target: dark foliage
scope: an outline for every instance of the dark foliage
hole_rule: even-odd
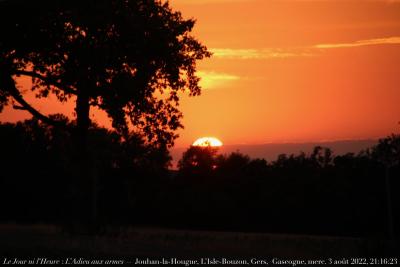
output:
[[[351,154],[335,156],[329,148],[316,147],[311,154],[300,153],[299,155],[280,155],[276,161],[269,163],[261,159],[252,159],[238,152],[227,155],[218,155],[216,151],[209,148],[191,147],[185,152],[179,165],[180,169],[174,184],[178,193],[172,196],[168,207],[180,206],[182,210],[174,209],[175,213],[168,218],[178,224],[227,230],[306,233],[315,234],[381,237],[389,235],[388,202],[388,190],[392,207],[394,226],[399,219],[398,206],[399,185],[398,178],[400,173],[399,162],[400,155],[399,144],[400,136],[393,135],[380,141],[378,145],[357,155]],[[394,229],[397,234],[399,229]]]
[[[24,100],[21,93],[15,85],[16,77],[23,76],[32,78],[32,89],[39,98],[54,94],[59,101],[76,101],[77,124],[84,131],[89,125],[89,107],[96,107],[105,111],[112,118],[114,128],[125,133],[130,122],[135,129],[142,131],[148,140],[168,145],[172,144],[176,137],[175,130],[182,126],[180,122],[182,115],[178,108],[179,101],[178,92],[188,91],[192,95],[200,95],[199,79],[196,75],[196,61],[211,55],[206,48],[191,35],[195,20],[183,18],[180,12],[173,11],[167,2],[152,0],[110,0],[92,1],[62,0],[57,1],[41,0],[36,1],[22,0],[0,2],[0,109],[13,98],[19,104],[18,108],[27,110],[40,120],[50,123],[51,121]]]
[[[109,0],[89,1],[67,0],[52,1],[48,0],[8,0],[0,2],[0,113],[5,105],[13,104],[13,108],[28,111],[37,119],[50,125],[59,127],[68,126],[57,120],[42,113],[24,98],[24,93],[18,85],[18,77],[27,77],[32,79],[32,91],[37,98],[46,98],[51,95],[61,102],[73,101],[75,106],[76,123],[68,129],[73,133],[73,142],[69,145],[76,150],[70,154],[73,187],[79,189],[71,202],[71,210],[76,210],[72,220],[95,232],[97,218],[95,198],[96,177],[93,173],[93,165],[96,159],[91,157],[97,151],[91,149],[90,143],[95,141],[88,131],[91,126],[90,111],[92,107],[105,111],[112,121],[113,128],[129,142],[132,130],[140,134],[141,138],[163,150],[172,146],[177,136],[176,129],[183,127],[181,123],[182,114],[179,108],[179,92],[187,92],[191,95],[200,95],[199,79],[196,74],[196,62],[211,55],[206,48],[191,34],[195,21],[191,19],[184,19],[180,12],[172,10],[167,1],[151,0]]]
[[[140,135],[131,135],[129,139],[124,139],[114,132],[94,126],[89,130],[91,154],[90,171],[97,179],[96,192],[98,217],[102,225],[116,224],[120,225],[139,224],[201,229],[245,231],[280,232],[311,234],[383,237],[388,236],[387,191],[385,175],[389,174],[395,226],[399,219],[398,207],[399,185],[399,135],[394,135],[381,140],[378,145],[357,155],[351,154],[336,156],[327,148],[316,147],[311,154],[281,155],[275,162],[267,162],[262,159],[252,159],[238,152],[220,156],[215,148],[190,147],[179,163],[180,171],[168,171],[169,156],[167,151],[145,143]],[[72,212],[70,203],[79,189],[72,185],[70,178],[74,171],[71,167],[71,135],[66,131],[39,123],[36,119],[14,124],[0,124],[0,171],[1,221],[65,223]],[[69,122],[65,118],[59,117],[59,121]]]
[[[34,119],[14,124],[8,123],[0,123],[0,145],[1,149],[0,160],[0,200],[2,212],[0,216],[1,221],[67,223],[73,214],[71,202],[76,201],[75,196],[86,193],[71,181],[75,166],[71,160],[74,152],[72,148],[73,139],[68,131],[64,131],[57,127],[49,126]],[[167,175],[167,169],[170,159],[168,152],[152,145],[146,145],[142,136],[132,134],[126,138],[122,138],[116,133],[93,125],[89,130],[90,141],[89,145],[91,153],[90,171],[92,176],[96,177],[96,203],[99,220],[103,223],[135,222],[139,219],[135,215],[136,200],[144,193],[142,188],[147,188],[151,184],[157,184],[159,180]],[[57,117],[63,120],[65,124],[71,124],[64,118]]]

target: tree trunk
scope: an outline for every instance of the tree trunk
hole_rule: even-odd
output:
[[[75,132],[75,150],[76,154],[75,161],[76,159],[74,180],[72,184],[73,189],[76,193],[73,206],[74,223],[77,223],[80,230],[86,233],[94,233],[95,218],[93,200],[94,193],[93,182],[93,177],[91,174],[91,163],[88,142],[88,132],[90,124],[89,110],[90,112],[89,97],[85,91],[80,90],[77,96],[75,112],[76,111],[77,120]]]
[[[78,94],[76,104],[76,109],[75,109],[77,117],[76,134],[78,149],[81,153],[87,154],[88,146],[87,141],[88,131],[90,123],[89,113],[90,109],[89,102],[89,97],[84,93],[82,92]]]

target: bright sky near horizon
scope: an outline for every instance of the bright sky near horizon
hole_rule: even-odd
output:
[[[184,113],[184,130],[179,130],[180,136],[175,146],[188,146],[200,136],[216,136],[226,144],[252,144],[282,142],[301,142],[329,140],[378,138],[400,130],[400,107],[400,1],[393,0],[171,0],[173,9],[180,10],[185,18],[197,19],[194,35],[214,53],[213,57],[200,62],[198,68],[202,81],[203,91],[200,97],[182,96],[181,109]],[[13,121],[27,116],[18,111],[7,110],[0,115],[0,121]],[[40,101],[36,107],[43,111],[56,109],[55,101]],[[100,122],[106,121],[106,116],[98,113],[95,119]]]

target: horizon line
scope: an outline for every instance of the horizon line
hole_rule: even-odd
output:
[[[330,139],[314,141],[298,141],[300,142],[292,141],[272,142],[258,143],[254,143],[252,144],[248,143],[224,144],[224,145],[220,147],[239,146],[250,146],[271,145],[275,145],[296,144],[311,144],[326,143],[347,142],[368,141],[378,141],[385,137],[373,137],[369,138],[351,139]],[[184,148],[184,149],[190,146],[190,145],[186,146],[178,146],[170,148],[172,149],[177,149]]]

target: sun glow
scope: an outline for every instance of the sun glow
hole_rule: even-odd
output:
[[[195,146],[206,147],[219,147],[223,145],[221,141],[218,139],[214,137],[203,137],[198,139],[191,145]]]

